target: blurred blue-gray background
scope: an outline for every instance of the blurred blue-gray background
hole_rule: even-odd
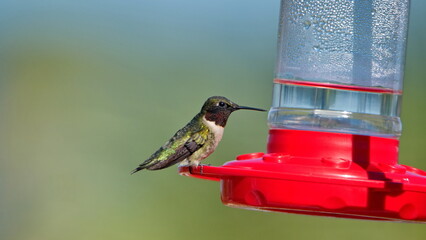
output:
[[[129,171],[146,158],[197,112],[206,98],[213,95],[224,95],[243,105],[268,108],[271,102],[272,82],[275,62],[279,1],[229,0],[149,0],[137,1],[89,0],[24,1],[2,0],[0,7],[0,239],[10,240],[83,239],[371,239],[426,239],[426,227],[422,225],[348,220],[251,211],[225,207],[220,203],[218,183],[178,176],[176,167],[157,172],[145,172],[130,177]],[[426,57],[426,1],[412,0],[402,113],[403,129],[400,163],[426,169]],[[266,113],[239,112],[231,117],[223,140],[216,152],[205,162],[219,165],[243,153],[265,151],[267,132]]]

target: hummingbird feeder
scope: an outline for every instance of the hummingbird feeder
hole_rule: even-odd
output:
[[[278,55],[274,85],[272,106],[269,112],[268,123],[270,127],[266,153],[251,153],[241,155],[221,166],[179,167],[181,175],[220,181],[222,202],[228,206],[260,210],[357,219],[426,223],[426,171],[398,163],[398,148],[401,131],[400,112],[409,9],[409,0],[360,0],[340,1],[318,0],[281,0],[278,46]]]

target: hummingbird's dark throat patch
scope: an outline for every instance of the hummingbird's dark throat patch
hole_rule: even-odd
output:
[[[209,121],[216,122],[214,123],[218,126],[225,127],[230,114],[230,112],[224,111],[218,111],[214,112],[206,112],[205,117],[206,120]]]

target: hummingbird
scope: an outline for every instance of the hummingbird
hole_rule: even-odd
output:
[[[151,170],[158,170],[166,168],[178,163],[182,166],[198,166],[201,160],[205,159],[215,150],[222,138],[225,126],[230,115],[234,111],[243,109],[247,110],[264,111],[263,109],[241,106],[222,96],[212,96],[206,100],[202,107],[200,112],[185,126],[176,132],[173,137],[169,140],[160,148],[130,173],[132,174],[144,169]]]

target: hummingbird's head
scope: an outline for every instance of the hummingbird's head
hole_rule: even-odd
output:
[[[232,112],[242,109],[260,111],[267,111],[262,109],[242,106],[240,106],[226,98],[221,96],[214,96],[207,99],[202,107],[201,112],[204,116],[207,121],[213,121],[216,125],[220,126],[225,127],[227,120]]]

